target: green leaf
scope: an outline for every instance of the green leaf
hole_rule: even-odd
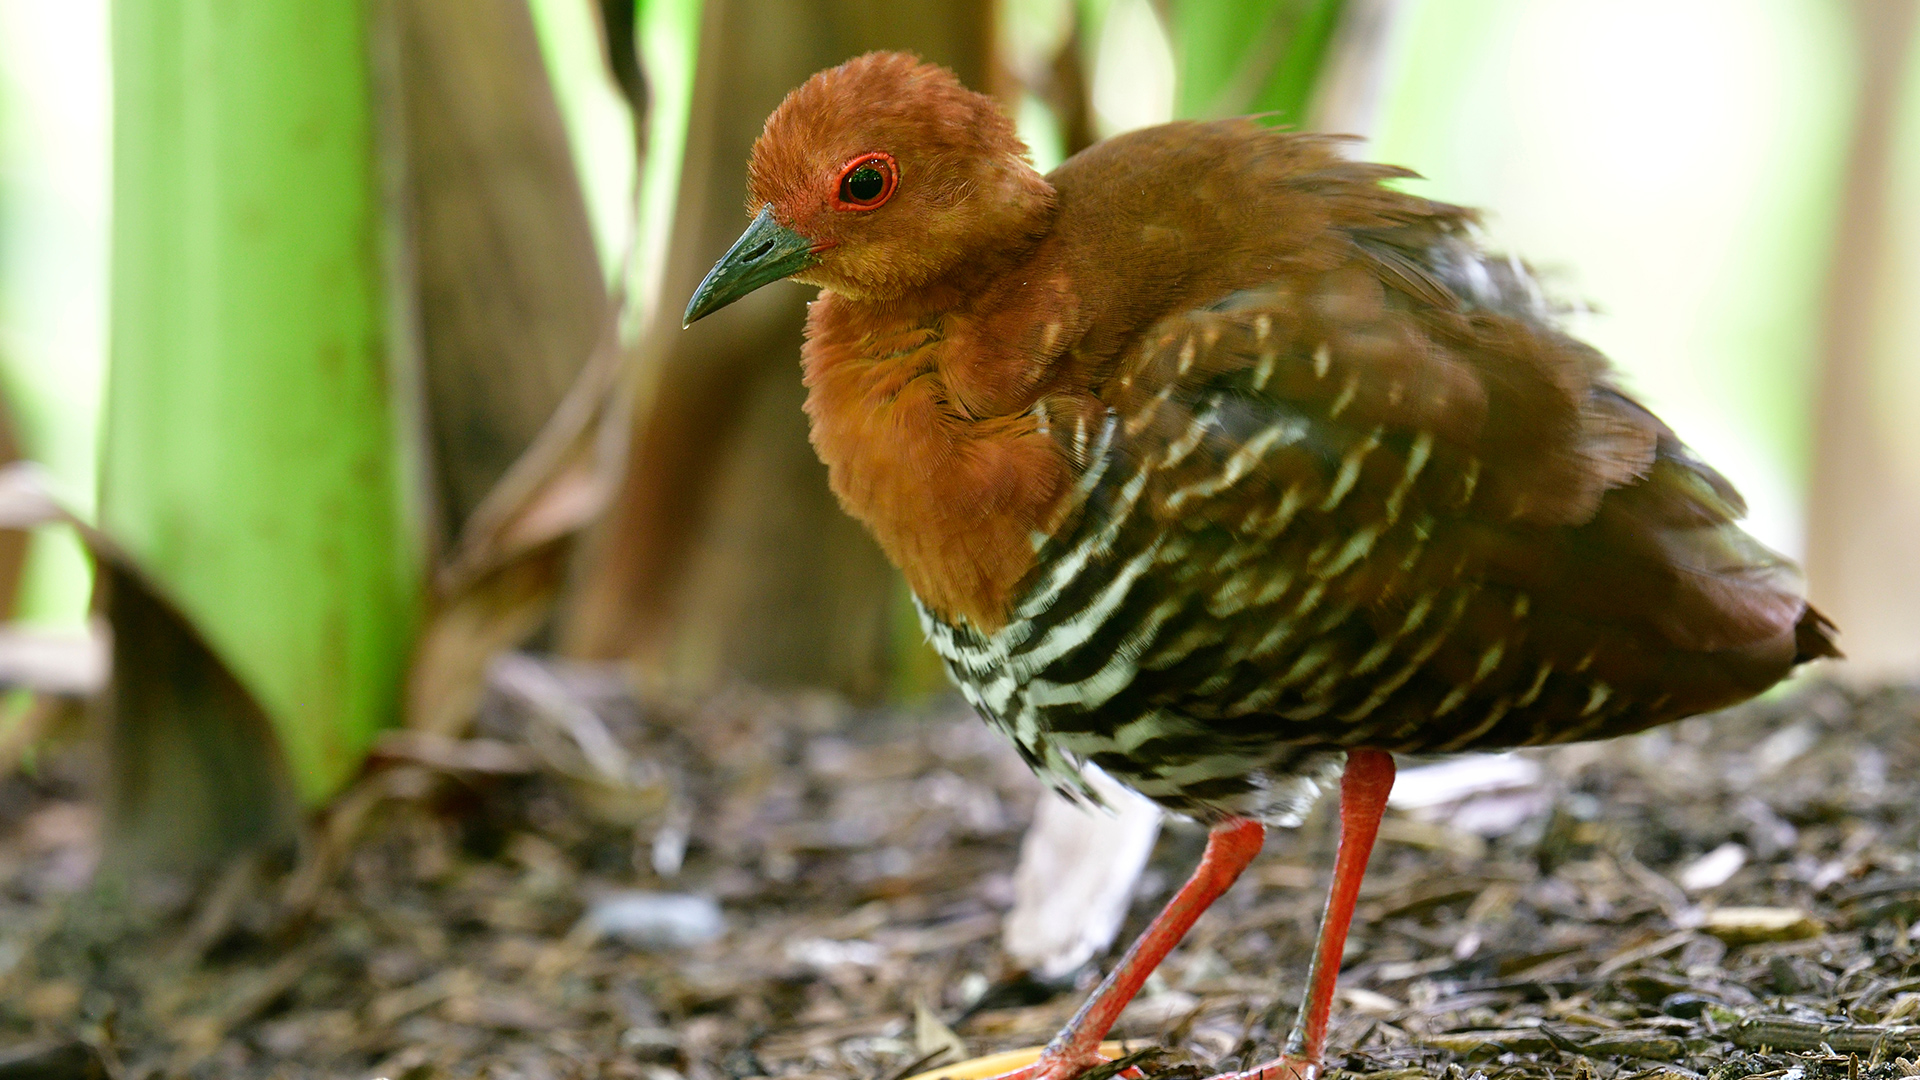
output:
[[[119,0],[113,12],[115,124],[111,379],[106,412],[100,522],[166,590],[268,714],[306,802],[324,799],[351,775],[378,729],[393,719],[416,616],[422,560],[396,433],[400,415],[389,386],[384,258],[387,245],[375,156],[367,5],[264,0],[235,6],[199,0]]]
[[[611,76],[596,8],[579,0],[527,0],[553,92],[567,127],[575,168],[591,218],[604,271],[609,281],[619,276],[634,226],[638,161],[634,117]]]
[[[1195,118],[1213,118],[1254,113],[1271,113],[1273,121],[1299,127],[1303,121],[1344,4],[1342,0],[1170,0],[1163,9],[1176,60],[1176,116]]]

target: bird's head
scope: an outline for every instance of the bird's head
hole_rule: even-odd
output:
[[[942,279],[963,265],[985,262],[1043,231],[1053,204],[1053,190],[1032,166],[1010,120],[992,99],[965,89],[950,71],[901,53],[871,53],[817,74],[791,93],[770,116],[751,153],[748,210],[753,223],[698,287],[684,315],[686,325],[773,281],[788,276],[861,301],[887,302]]]

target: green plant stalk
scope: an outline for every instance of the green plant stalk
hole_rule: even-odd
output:
[[[594,6],[577,0],[528,0],[553,93],[567,128],[575,168],[594,229],[599,254],[609,281],[619,279],[633,223],[637,164],[635,119],[609,73],[603,47],[622,47],[604,42]]]
[[[382,210],[375,166],[366,5],[263,0],[237,5],[201,0],[116,0],[113,13],[116,124],[111,358],[102,468],[101,524],[160,582],[268,713],[305,802],[323,800],[352,775],[378,729],[396,717],[399,686],[417,615],[421,562],[400,470],[388,382]]]
[[[1168,27],[1176,58],[1176,116],[1206,118],[1252,113],[1269,113],[1273,122],[1299,127],[1303,124],[1344,4],[1343,0],[1174,0],[1167,6]]]
[[[694,73],[698,53],[702,0],[636,0],[642,62],[651,95],[645,127],[644,166],[638,186],[634,252],[629,275],[629,304],[623,336],[634,341],[662,302],[659,292],[665,268],[691,116]],[[664,304],[668,316],[673,316],[673,303]]]
[[[1323,72],[1333,35],[1344,5],[1344,0],[1307,0],[1300,6],[1281,61],[1254,100],[1254,111],[1273,113],[1278,121],[1297,127],[1304,125],[1314,92]]]

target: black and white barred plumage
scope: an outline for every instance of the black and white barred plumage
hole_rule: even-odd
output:
[[[1419,754],[1571,741],[1626,733],[1742,697],[1780,677],[1798,650],[1705,604],[1745,590],[1749,606],[1799,604],[1789,566],[1738,530],[1739,497],[1653,417],[1614,389],[1601,357],[1556,331],[1533,280],[1514,263],[1483,259],[1461,237],[1412,252],[1387,235],[1355,244],[1355,265],[1285,281],[1164,321],[1130,351],[1097,423],[1055,433],[1083,465],[1060,530],[1035,538],[1036,564],[1005,625],[989,634],[921,612],[927,636],[967,698],[1059,790],[1086,795],[1079,767],[1087,761],[1171,809],[1206,819],[1239,816],[1296,824],[1353,745]]]

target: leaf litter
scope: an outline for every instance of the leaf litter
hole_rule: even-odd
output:
[[[1047,984],[1010,969],[999,944],[1021,837],[1041,791],[989,729],[948,702],[910,711],[855,710],[826,697],[735,690],[698,700],[638,703],[615,672],[518,658],[495,668],[494,688],[470,737],[394,733],[357,784],[314,824],[299,851],[248,858],[196,881],[150,878],[117,888],[94,879],[99,839],[85,753],[55,752],[0,784],[0,1075],[43,1077],[635,1077],[651,1080],[824,1077],[888,1080],[969,1056],[1046,1042],[1099,974]],[[1737,710],[1610,743],[1532,751],[1473,764],[1408,762],[1367,880],[1342,972],[1329,1067],[1382,1080],[1892,1080],[1920,1073],[1920,690],[1810,682]],[[1259,860],[1172,955],[1115,1031],[1147,1077],[1202,1077],[1269,1058],[1293,1021],[1335,841],[1325,809],[1299,831],[1275,831]],[[1198,858],[1204,831],[1176,820],[1163,829],[1120,934],[1135,934]]]

